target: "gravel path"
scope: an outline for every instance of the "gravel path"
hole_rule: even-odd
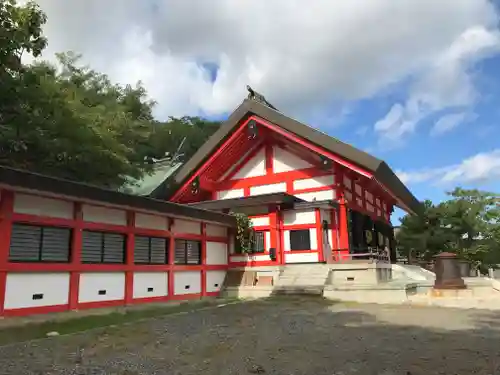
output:
[[[500,374],[500,315],[492,312],[394,306],[333,304],[319,299],[286,297],[276,300],[249,302],[213,309],[155,319],[124,326],[62,337],[57,337],[0,348],[0,374],[123,374],[215,375],[236,374],[307,374],[311,375],[390,374],[414,375],[421,374]]]

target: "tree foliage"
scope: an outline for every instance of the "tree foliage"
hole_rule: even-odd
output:
[[[500,195],[475,189],[467,190],[457,188],[448,194],[449,199],[436,205],[429,201],[425,201],[423,213],[419,216],[412,216],[408,215],[404,217],[397,238],[399,247],[406,256],[430,261],[438,253],[444,251],[454,252],[479,267],[484,268],[500,264]]]
[[[183,138],[188,138],[183,150],[185,159],[190,157],[220,124],[195,117],[172,118],[162,123],[153,118],[154,102],[148,99],[147,92],[139,83],[135,86],[123,86],[112,83],[108,77],[80,63],[82,57],[74,53],[62,53],[57,55],[57,65],[39,61],[28,66],[21,63],[21,56],[26,52],[36,57],[40,55],[47,43],[41,31],[47,18],[35,3],[30,2],[22,6],[16,5],[15,0],[0,0],[0,164],[112,188],[120,187],[129,177],[138,178],[152,169],[147,157],[161,157],[176,150]]]

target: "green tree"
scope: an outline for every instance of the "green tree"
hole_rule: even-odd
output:
[[[423,201],[423,208],[420,215],[407,215],[402,218],[399,232],[397,237],[398,247],[402,253],[410,259],[422,259],[428,261],[437,254],[448,249],[450,238],[449,234],[443,225],[443,219],[440,207],[436,207],[430,200]]]

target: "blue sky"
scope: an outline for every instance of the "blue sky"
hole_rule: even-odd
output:
[[[151,98],[156,101],[155,115],[160,121],[172,116],[200,115],[215,119],[224,119],[245,98],[247,84],[263,94],[284,113],[383,159],[395,170],[419,199],[442,200],[445,192],[459,185],[500,191],[499,97],[500,51],[500,0],[364,0],[308,2],[306,7],[304,0],[175,1],[171,0],[107,0],[105,13],[100,0],[77,0],[62,2],[36,0],[49,17],[44,31],[50,42],[42,57],[52,61],[56,52],[72,50],[83,55],[82,62],[108,75],[112,81],[122,84],[142,83]]]
[[[489,153],[500,148],[500,78],[500,55],[496,55],[477,63],[473,66],[476,89],[479,94],[477,101],[472,106],[447,109],[430,114],[419,122],[417,131],[396,147],[385,147],[377,142],[377,135],[373,128],[373,124],[387,113],[393,104],[405,99],[407,82],[393,86],[382,94],[369,99],[354,101],[335,106],[330,118],[334,118],[335,127],[328,121],[322,124],[320,118],[304,116],[301,120],[314,126],[330,135],[364,150],[385,161],[396,171],[417,171],[434,170],[446,167],[460,165],[462,161],[481,153]],[[437,203],[447,198],[446,192],[451,191],[454,187],[477,188],[500,193],[500,179],[495,174],[491,179],[477,180],[454,181],[440,184],[430,179],[419,181],[408,181],[407,185],[419,200],[429,199]],[[436,134],[431,131],[442,116],[448,114],[465,114],[462,121],[442,133]],[[217,65],[208,64],[203,67],[210,72],[211,79],[215,80],[217,76]],[[393,223],[397,225],[404,211],[397,209],[392,217]],[[222,121],[227,118],[228,113],[205,117]],[[492,172],[498,173],[498,168]]]

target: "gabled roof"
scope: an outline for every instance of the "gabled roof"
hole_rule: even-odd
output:
[[[131,180],[120,189],[121,192],[142,196],[149,196],[154,197],[154,192],[167,180],[172,177],[175,172],[182,166],[183,162],[171,162],[171,160],[159,162],[153,166],[153,171],[149,174],[145,174],[142,178]]]
[[[174,178],[176,183],[180,184],[187,180],[202,164],[224,141],[244,118],[254,115],[302,138],[314,144],[355,164],[373,174],[373,178],[380,182],[396,196],[401,207],[413,213],[420,212],[420,203],[385,162],[369,154],[339,140],[286,116],[280,112],[251,99],[245,99],[242,103],[207,141],[193,156],[189,161],[182,166]]]

